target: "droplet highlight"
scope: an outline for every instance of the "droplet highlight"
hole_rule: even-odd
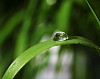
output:
[[[60,32],[62,31],[58,32],[55,32],[52,37],[53,40],[56,41],[64,41],[68,39],[68,35],[64,32]]]

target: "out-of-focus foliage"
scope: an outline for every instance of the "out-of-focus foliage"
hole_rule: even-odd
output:
[[[0,79],[1,79],[4,73],[13,60],[29,47],[34,45],[43,40],[49,39],[52,35],[53,32],[59,30],[61,31],[65,31],[68,35],[75,36],[73,35],[85,37],[89,39],[95,43],[96,45],[100,46],[100,27],[97,22],[86,2],[86,0],[9,0],[0,0]],[[73,52],[73,58],[72,65],[70,71],[72,75],[72,79],[99,79],[100,77],[100,58],[96,51],[93,50],[93,49],[81,46],[80,46],[75,45],[70,48]],[[15,79],[38,79],[38,75],[49,65],[48,61],[49,61],[51,55],[50,51],[47,51],[47,53],[41,55],[40,58],[35,58],[30,61],[16,76]],[[67,49],[69,47],[64,46],[59,49],[57,56],[59,61],[57,61],[55,71],[56,69],[57,73],[61,72],[62,64],[57,64],[63,62],[60,60],[65,53],[62,52],[63,49]],[[99,7],[100,3],[100,0],[88,0],[94,11],[99,19],[100,19],[100,11]]]

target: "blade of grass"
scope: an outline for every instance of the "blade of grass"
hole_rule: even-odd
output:
[[[58,30],[67,31],[68,33],[69,27],[69,23],[70,15],[72,7],[73,0],[67,0],[63,1],[63,2],[58,12],[57,11],[56,22],[57,28]]]
[[[79,44],[85,45],[91,47],[95,48],[100,51],[100,48],[94,44],[90,41],[82,37],[75,36],[77,37],[69,37],[69,40],[64,41],[60,42],[54,41],[51,39],[44,42],[42,42],[34,46],[33,46],[24,52],[18,57],[17,57],[9,67],[5,73],[2,79],[13,79],[14,77],[23,66],[33,58],[39,54],[40,53],[54,46],[64,45]]]
[[[40,41],[41,37],[45,34],[45,29],[46,27],[45,27],[46,25],[45,25],[45,18],[47,18],[46,16],[48,15],[45,14],[48,12],[49,9],[50,9],[50,6],[49,5],[47,5],[46,1],[41,1],[40,3],[41,3],[38,8],[36,8],[37,5],[39,4],[37,2],[36,0],[31,0],[31,2],[30,2],[31,4],[30,5],[32,5],[31,7],[34,6],[35,7],[35,10],[32,9],[33,11],[36,11],[34,13],[38,11],[37,15],[35,15],[35,16],[33,15],[34,17],[37,16],[37,22],[35,22],[36,24],[35,28],[33,24],[32,27],[33,29],[31,34],[32,36],[31,36],[32,39],[30,39],[30,43],[32,47],[32,45],[34,45]],[[35,62],[33,58],[33,61],[29,62],[27,66],[25,66],[25,69],[27,69],[27,71],[26,70],[24,70],[24,73],[23,73],[24,76],[23,76],[23,79],[28,79],[30,77],[32,78],[32,75],[34,78],[35,76],[33,76],[33,74],[30,74],[30,73],[33,73],[33,70],[29,68],[35,65],[34,62]],[[34,1],[34,3],[32,3],[32,1]],[[33,21],[35,21],[35,17]],[[40,32],[38,32],[41,29],[41,31]],[[34,63],[32,64],[32,62]],[[35,5],[32,4],[35,4]],[[36,9],[38,9],[36,10]],[[38,14],[39,13],[39,14]],[[36,74],[36,73],[35,74]]]
[[[89,0],[86,0],[86,2],[88,5],[95,18],[99,25],[100,27],[100,21],[95,12],[88,1]]]

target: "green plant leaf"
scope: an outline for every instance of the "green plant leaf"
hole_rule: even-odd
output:
[[[69,27],[69,21],[71,13],[72,6],[73,2],[73,0],[67,0],[63,1],[63,2],[60,8],[57,13],[56,18],[56,23],[58,31],[59,29],[63,31],[67,30],[68,33]]]
[[[72,36],[74,37],[69,37],[69,39],[68,40],[59,42],[60,41],[54,41],[51,39],[44,42],[42,42],[36,45],[31,47],[31,48],[28,49],[24,52],[18,57],[16,58],[7,70],[4,75],[2,79],[13,79],[14,77],[23,66],[33,58],[39,54],[40,53],[54,46],[64,45],[79,44],[85,45],[88,46],[95,48],[100,51],[100,48],[94,44],[90,41],[82,37],[76,36]]]
[[[89,3],[88,0],[86,0],[86,2],[88,5],[90,9],[93,14],[99,25],[100,27],[100,22],[98,17],[97,16],[95,12]]]

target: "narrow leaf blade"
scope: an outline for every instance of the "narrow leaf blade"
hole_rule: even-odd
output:
[[[100,27],[100,21],[95,12],[89,3],[88,0],[86,0],[86,2],[88,5],[95,18],[99,25]]]
[[[16,58],[7,70],[2,79],[13,79],[14,77],[23,66],[33,58],[39,54],[40,53],[54,46],[65,45],[80,44],[88,46],[96,49],[100,51],[100,47],[99,47],[96,45],[92,43],[92,42],[85,38],[77,36],[72,36],[74,37],[69,37],[69,39],[68,40],[59,42],[60,41],[54,41],[51,39],[44,42],[42,42],[36,45],[31,47],[31,48],[28,49],[24,52],[18,57]]]

